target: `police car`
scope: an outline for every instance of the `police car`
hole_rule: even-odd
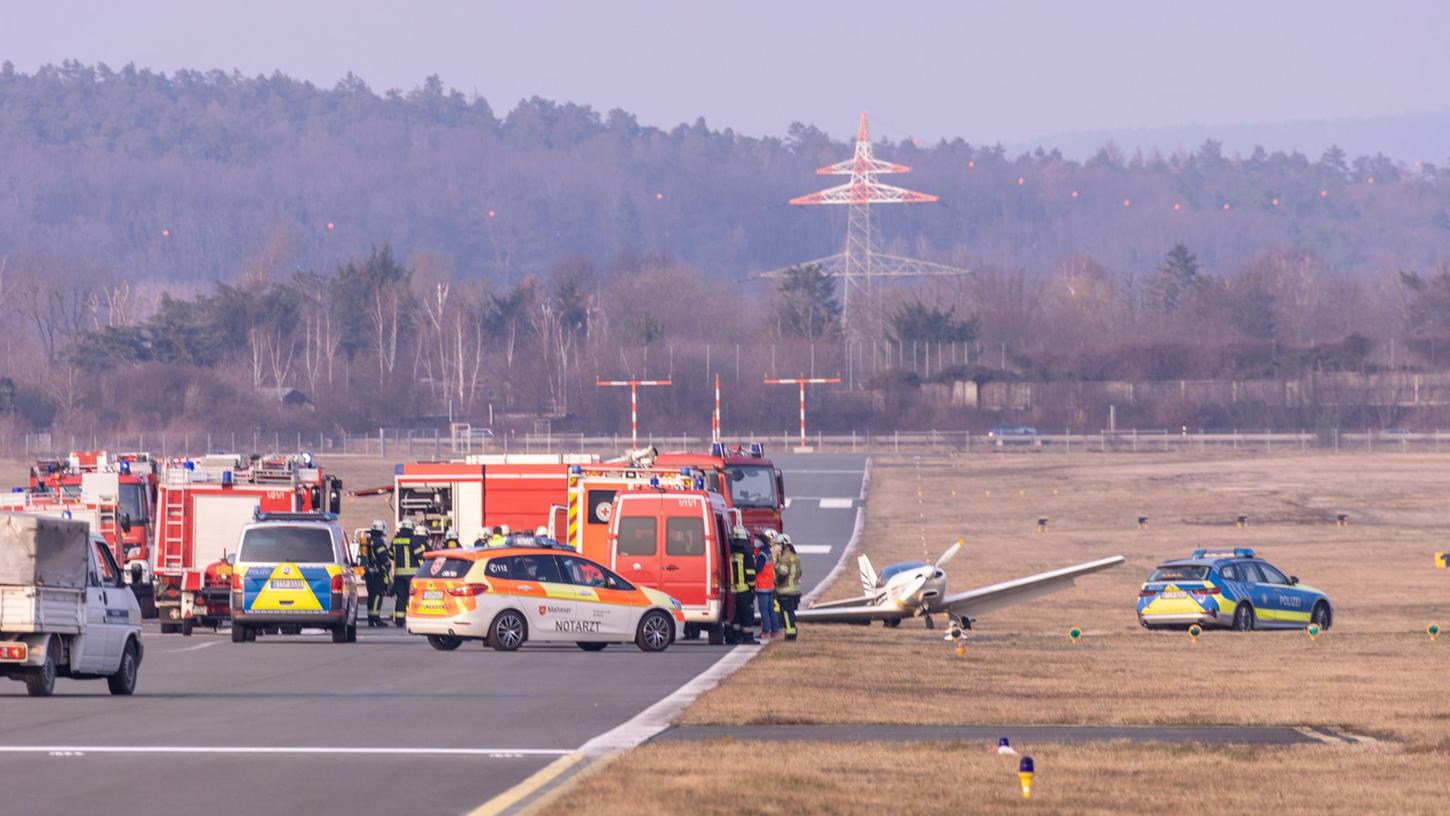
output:
[[[1313,623],[1326,630],[1333,624],[1333,608],[1327,596],[1319,590],[1300,584],[1297,577],[1289,576],[1260,558],[1249,547],[1227,550],[1195,549],[1189,558],[1165,562],[1157,567],[1140,589],[1137,608],[1140,625],[1150,629],[1188,626],[1194,624],[1247,631],[1259,628],[1303,628]]]
[[[449,651],[458,648],[465,639],[478,639],[500,651],[514,651],[527,641],[576,643],[586,651],[600,651],[611,643],[634,642],[642,651],[657,652],[669,648],[684,620],[681,603],[662,591],[632,584],[601,565],[564,547],[499,547],[427,552],[411,584],[406,623],[409,633],[425,635],[434,649]]]
[[[346,538],[334,515],[326,513],[256,513],[255,521],[243,527],[232,574],[231,601],[233,642],[250,642],[261,632],[296,634],[304,627],[329,629],[336,644],[356,641],[357,577],[352,568]]]

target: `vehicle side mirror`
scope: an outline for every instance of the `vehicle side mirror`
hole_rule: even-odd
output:
[[[132,528],[132,521],[129,512],[123,512],[120,517],[119,524],[122,531],[128,533]]]
[[[1289,580],[1291,585],[1297,585],[1299,582],[1299,578],[1296,576],[1290,576]]]

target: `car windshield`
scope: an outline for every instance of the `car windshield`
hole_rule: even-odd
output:
[[[1204,580],[1208,575],[1210,567],[1205,565],[1165,565],[1157,568],[1148,579],[1149,582],[1176,581],[1192,580],[1199,581]]]
[[[476,562],[466,559],[439,557],[434,557],[425,560],[420,567],[417,577],[428,579],[455,579],[464,577]]]
[[[878,580],[883,584],[887,583],[891,578],[904,571],[916,569],[928,566],[925,562],[914,561],[895,564],[887,567],[880,574]]]
[[[267,563],[298,562],[330,563],[335,561],[331,534],[328,528],[272,525],[248,529],[244,534],[238,557],[238,561]]]
[[[764,507],[773,508],[777,507],[774,472],[770,466],[739,466],[727,466],[726,473],[729,483],[732,507]]]

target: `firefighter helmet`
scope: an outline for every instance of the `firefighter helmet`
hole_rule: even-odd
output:
[[[732,539],[748,540],[750,536],[748,531],[743,525],[736,525],[732,531]]]
[[[380,520],[374,520],[372,524],[372,528],[373,530],[381,532],[385,530],[385,525],[384,521]]]
[[[536,528],[534,535],[537,538],[545,538],[549,537],[549,531],[547,526],[540,526]]]
[[[399,531],[414,529],[414,521],[411,519],[404,519],[399,524]]]
[[[511,535],[511,529],[509,525],[505,524],[499,526],[499,533],[505,537]]]

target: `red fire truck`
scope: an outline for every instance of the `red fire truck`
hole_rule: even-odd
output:
[[[575,465],[598,463],[597,457],[587,455],[515,454],[511,455],[473,455],[460,462],[427,462],[400,464],[395,467],[394,497],[395,525],[405,520],[427,525],[435,536],[441,536],[449,525],[456,529],[464,546],[470,544],[487,528],[505,525],[516,531],[530,531],[550,523],[553,508],[562,506],[568,489],[568,469]]]
[[[196,624],[216,627],[229,616],[231,567],[228,557],[234,557],[242,527],[253,520],[257,512],[340,512],[341,480],[327,476],[307,452],[299,454],[242,455],[222,454],[166,462],[159,475],[154,571],[157,603],[162,631],[189,635]]]
[[[656,468],[696,468],[706,473],[706,488],[721,493],[729,507],[740,510],[744,525],[753,535],[768,529],[782,531],[782,515],[785,499],[783,474],[766,456],[762,445],[753,442],[748,448],[739,446],[729,447],[716,442],[709,453],[681,452],[660,453],[655,459]]]
[[[150,556],[157,485],[157,471],[151,456],[143,452],[111,454],[105,451],[80,451],[71,453],[64,459],[39,459],[31,467],[28,487],[15,487],[10,494],[0,494],[0,509],[52,516],[64,516],[90,522],[93,529],[105,538],[134,593],[145,617],[156,617]]]

